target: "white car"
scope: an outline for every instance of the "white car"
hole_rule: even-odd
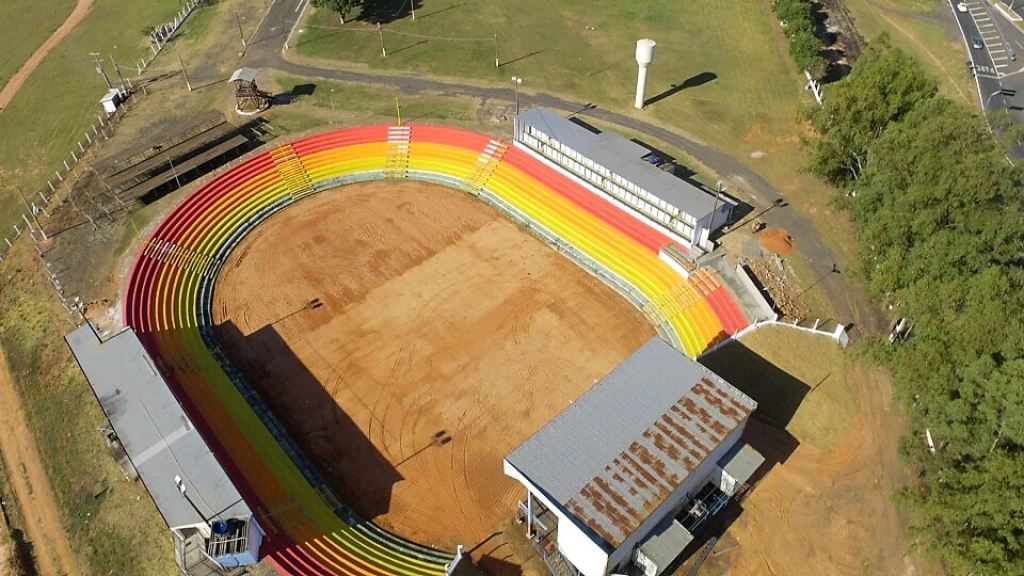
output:
[[[968,7],[966,3],[965,2],[961,2],[957,4],[957,10],[962,13],[964,13],[968,12]]]

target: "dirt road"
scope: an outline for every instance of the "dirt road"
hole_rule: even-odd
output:
[[[3,409],[3,416],[0,420],[0,447],[25,524],[25,529],[33,547],[40,574],[45,575],[79,575],[55,501],[23,412],[20,399],[14,389],[6,359],[0,349],[0,405]]]
[[[54,47],[76,27],[84,18],[93,6],[94,0],[79,0],[72,12],[56,31],[45,41],[10,79],[0,92],[0,113],[17,93],[25,81]]]

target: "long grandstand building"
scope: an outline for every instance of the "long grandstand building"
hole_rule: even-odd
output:
[[[440,576],[453,555],[420,546],[388,533],[354,513],[333,491],[226,355],[212,330],[212,294],[221,265],[240,240],[273,214],[312,194],[353,182],[391,178],[407,178],[439,183],[465,191],[500,210],[606,281],[645,312],[667,344],[692,358],[751,322],[712,270],[684,276],[658,256],[667,247],[680,245],[677,237],[639,218],[527,150],[480,134],[445,127],[419,126],[367,126],[317,134],[261,153],[221,174],[185,199],[155,228],[132,267],[124,296],[125,324],[144,349],[163,382],[192,421],[241,497],[264,538],[260,553],[282,574],[325,576],[335,574]]]
[[[565,172],[598,195],[673,239],[689,253],[701,254],[713,250],[710,235],[730,220],[736,201],[719,193],[714,194],[656,168],[648,159],[652,157],[652,151],[613,132],[594,133],[548,109],[541,107],[516,116],[514,129],[515,144]]]

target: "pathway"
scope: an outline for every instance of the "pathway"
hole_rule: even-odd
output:
[[[41,463],[32,434],[28,427],[19,396],[16,392],[3,351],[0,349],[0,404],[3,408],[4,417],[0,419],[0,447],[18,504],[40,573],[44,575],[74,575],[79,574],[51,488]]]
[[[74,29],[84,18],[93,6],[94,0],[78,0],[77,4],[69,16],[61,25],[33,54],[0,90],[0,113],[18,92],[27,79],[54,47]]]

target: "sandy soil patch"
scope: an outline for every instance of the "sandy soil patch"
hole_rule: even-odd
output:
[[[655,334],[639,312],[616,293],[486,205],[462,193],[429,184],[387,181],[346,187],[311,197],[273,217],[243,242],[226,262],[215,293],[215,321],[234,358],[347,500],[364,516],[417,541],[445,546],[477,543],[506,528],[523,489],[502,473],[502,458]]]

